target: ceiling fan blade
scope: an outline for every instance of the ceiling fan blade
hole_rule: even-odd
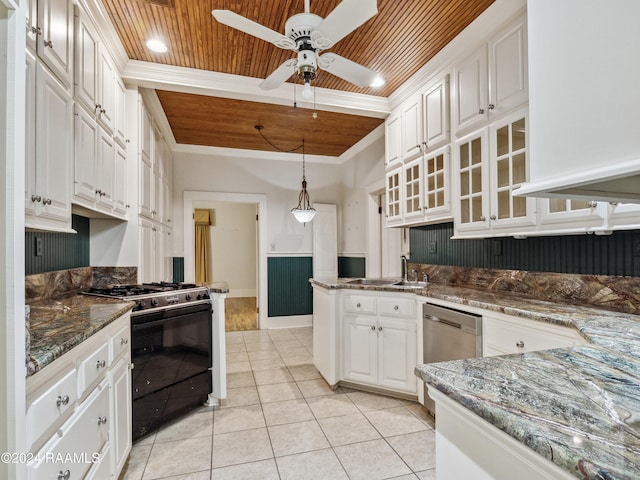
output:
[[[359,64],[333,53],[326,53],[318,57],[318,64],[322,69],[354,84],[361,87],[367,87],[372,86],[381,77],[374,71]]]
[[[246,18],[229,10],[213,10],[212,14],[217,21],[221,23],[243,32],[273,44],[284,49],[291,49],[295,50],[296,46],[295,42],[289,38],[262,25]]]
[[[314,30],[312,36],[312,40],[314,47],[325,50],[329,48],[377,14],[377,0],[343,0]]]
[[[278,87],[284,83],[294,72],[297,64],[297,59],[289,59],[282,64],[265,79],[264,81],[260,83],[259,87],[264,90],[269,90],[274,89]]]

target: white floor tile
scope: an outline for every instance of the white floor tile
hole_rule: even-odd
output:
[[[269,434],[273,448],[273,452],[276,457],[326,448],[330,446],[324,434],[315,420],[268,427]]]
[[[351,480],[380,480],[387,479],[402,475],[411,474],[412,472],[402,460],[383,439],[335,447],[334,449],[341,463],[345,469]]]
[[[211,455],[212,437],[202,437],[190,439],[160,443],[155,443],[152,448],[147,465],[144,471],[143,480],[157,479],[167,477],[174,476],[203,471],[211,468]]]
[[[334,452],[330,449],[325,449],[276,458],[281,480],[348,480],[346,473],[340,464]]]
[[[253,462],[219,468],[212,470],[212,479],[217,480],[280,480],[277,467],[274,459]]]

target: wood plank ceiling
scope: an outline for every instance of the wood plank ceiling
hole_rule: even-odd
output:
[[[211,15],[212,9],[228,9],[279,32],[283,32],[286,19],[304,10],[304,0],[102,0],[130,59],[258,78],[265,78],[283,62],[295,56],[295,52],[280,49],[268,43],[218,23]],[[319,69],[314,85],[329,89],[387,97],[415,73],[495,0],[378,0],[378,14],[338,43],[331,51],[379,72],[387,80],[382,88],[360,88]],[[192,100],[188,95],[161,91],[160,97],[178,143],[221,146],[224,138],[227,146],[234,148],[254,148],[253,143],[243,136],[242,132],[251,137],[257,133],[253,127],[264,118],[265,133],[269,138],[268,129],[274,130],[274,137],[283,138],[292,133],[291,124],[269,124],[273,119],[291,118],[299,125],[302,109],[265,104],[254,105],[252,109],[240,102],[241,111],[257,113],[243,121],[234,117],[240,136],[235,144],[225,135],[211,135],[212,130],[198,134],[198,129],[188,125],[185,119],[200,117],[205,110],[211,117],[211,126],[217,128],[229,121],[228,111],[238,112],[238,100],[195,96]],[[353,115],[323,113],[313,122],[315,126],[327,120],[339,128],[321,127],[317,133],[318,144],[314,153],[332,155],[341,153],[377,126],[382,121]],[[340,0],[310,0],[311,12],[326,17],[336,6]],[[166,54],[156,54],[147,49],[145,43],[151,37],[163,38],[170,49]],[[351,138],[347,139],[346,130],[352,130]],[[256,148],[266,151],[264,142]],[[265,114],[273,109],[272,118]],[[308,111],[305,120],[312,119]]]

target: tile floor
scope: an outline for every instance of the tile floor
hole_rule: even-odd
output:
[[[236,332],[227,332],[228,397],[219,409],[204,407],[134,443],[127,468],[121,477],[127,480],[169,479],[176,480],[329,480],[435,479],[435,463],[433,420],[419,404],[341,387],[333,391],[321,377],[312,362],[312,329],[308,328]]]

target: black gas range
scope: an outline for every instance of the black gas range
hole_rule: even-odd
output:
[[[201,287],[188,283],[179,283],[159,282],[151,283],[124,285],[114,285],[102,288],[91,288],[81,293],[88,295],[117,298],[135,302],[136,304],[132,312],[132,317],[138,316],[143,313],[149,313],[157,310],[203,304],[210,304],[209,288]]]
[[[192,284],[159,282],[136,285],[117,285],[106,288],[93,288],[82,293],[88,295],[106,296],[135,302],[131,317],[132,407],[132,435],[134,440],[154,431],[164,424],[206,403],[208,396],[212,391],[212,307],[209,289]]]

